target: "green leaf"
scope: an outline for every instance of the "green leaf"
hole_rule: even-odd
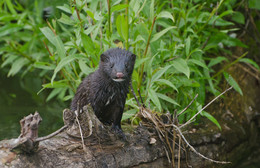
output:
[[[84,59],[85,57],[85,56],[77,54],[73,54],[75,55],[71,55],[67,57],[61,59],[61,60],[58,64],[54,71],[54,73],[51,79],[51,83],[53,83],[54,79],[55,79],[56,75],[64,66],[73,61],[76,59]]]
[[[185,74],[187,77],[188,79],[190,75],[190,70],[188,66],[186,61],[184,59],[180,58],[173,60],[173,63],[172,64],[175,69],[180,72]]]
[[[180,106],[176,101],[169,97],[165,95],[160,93],[156,93],[158,97],[166,101],[175,105]]]
[[[67,85],[66,80],[62,80],[58,81],[54,81],[53,83],[49,83],[42,85],[44,87],[36,94],[39,95],[44,89],[49,88],[53,88],[51,89],[56,88],[64,88],[68,87],[68,83]]]
[[[203,112],[202,110],[201,115],[206,117],[211,121],[221,130],[221,127],[218,121],[210,114],[204,111]]]
[[[74,20],[73,20],[68,16],[63,13],[62,14],[62,15],[60,19],[58,19],[59,22],[69,25],[74,25],[75,24]]]
[[[122,120],[124,120],[128,119],[132,117],[137,113],[137,109],[131,109],[123,113]]]
[[[152,77],[151,82],[153,82],[159,79],[172,65],[169,65],[160,70],[155,73]]]
[[[240,12],[236,11],[232,16],[232,20],[236,22],[241,24],[245,24],[245,19],[244,15]]]
[[[116,25],[118,33],[122,39],[123,38],[125,41],[128,40],[127,37],[127,22],[123,14],[122,15],[118,15],[117,19],[116,20]]]
[[[95,46],[92,40],[89,36],[84,33],[81,33],[81,38],[84,48],[84,49],[86,52],[87,53],[90,55],[93,55],[95,52]]]
[[[18,56],[16,55],[9,55],[7,59],[5,60],[4,61],[1,66],[2,68],[9,64],[13,64],[14,60],[18,58]]]
[[[241,62],[248,63],[252,65],[259,70],[260,70],[260,69],[257,63],[255,62],[251,59],[247,58],[243,58],[238,61]]]
[[[233,78],[231,75],[226,72],[223,72],[223,74],[227,82],[239,93],[241,94],[239,95],[243,95],[242,91],[238,84],[237,83]]]
[[[170,19],[173,21],[171,22],[175,22],[175,21],[172,14],[170,12],[166,11],[164,11],[160,12],[157,16],[157,19],[161,18],[165,18]]]
[[[126,4],[117,4],[119,5],[112,6],[111,10],[111,14],[112,13],[116,11],[119,11],[128,7],[128,5]]]
[[[137,59],[135,63],[135,68],[139,68],[138,67],[149,59],[151,58],[147,57],[145,58]]]
[[[161,105],[161,104],[156,93],[153,89],[150,88],[148,91],[148,95],[149,97],[158,109],[160,112],[162,110]]]
[[[192,59],[190,59],[187,61],[198,65],[206,69],[208,69],[208,68],[205,63],[198,60]]]
[[[86,61],[82,59],[79,60],[79,65],[82,72],[87,75],[94,71],[94,69],[92,69],[86,65],[85,61],[86,63]]]
[[[89,17],[91,17],[91,19],[95,20],[94,15],[90,10],[88,10],[86,11]]]
[[[68,95],[66,96],[61,100],[66,101],[73,99],[74,95]]]
[[[174,28],[176,28],[176,26],[171,26],[155,34],[154,35],[150,42],[153,42],[157,40],[170,30]]]
[[[1,26],[0,31],[0,37],[4,37],[3,36],[11,34],[17,32],[23,28],[23,27],[17,24],[7,24],[3,26]]]
[[[138,31],[140,36],[144,38],[146,42],[148,40],[149,32],[149,31],[146,24],[142,23],[141,23],[137,25],[136,28]]]
[[[12,0],[5,0],[6,3],[8,8],[13,15],[16,15],[17,13],[15,9],[14,8],[14,3],[10,1]],[[1,3],[1,5],[2,5],[2,4]]]
[[[210,91],[215,95],[219,94],[217,93],[219,92],[215,89],[215,85],[213,83],[212,79],[210,75],[209,69],[203,69],[204,75],[207,79],[210,87]]]
[[[188,57],[190,52],[190,45],[191,41],[189,36],[186,40],[185,48],[186,50],[185,49],[186,53],[186,57]]]
[[[208,67],[211,67],[217,64],[222,62],[223,61],[227,61],[229,60],[225,57],[217,57],[212,59],[211,59],[208,65]]]
[[[59,81],[55,81],[52,83],[48,83],[43,85],[44,88],[64,88],[68,86],[65,80],[61,80]]]
[[[11,67],[10,71],[8,73],[8,77],[11,76],[13,76],[20,71],[22,67],[28,63],[29,63],[29,60],[28,60],[24,58],[17,58],[19,59],[15,60]]]
[[[47,102],[53,98],[60,93],[63,88],[55,88],[55,90],[54,88],[48,96],[46,100]]]
[[[249,3],[249,8],[256,9],[260,10],[260,1],[258,0],[249,0],[248,5]]]
[[[154,81],[157,82],[167,85],[171,87],[178,92],[178,89],[172,84],[173,83],[168,80],[164,79],[158,79]]]
[[[140,8],[140,1],[138,0],[131,0],[129,4],[131,10],[132,9],[134,13],[134,14],[138,14],[137,13]]]
[[[60,58],[64,58],[66,56],[65,51],[66,51],[63,43],[59,37],[60,36],[55,35],[49,27],[43,27],[45,28],[40,28],[41,31],[50,42],[56,47],[57,51],[58,54]]]
[[[35,68],[49,70],[54,70],[55,69],[55,65],[53,64],[51,64],[47,62],[35,62],[34,65]]]
[[[71,11],[69,5],[65,4],[63,5],[65,6],[59,6],[55,7],[69,14],[71,14]]]

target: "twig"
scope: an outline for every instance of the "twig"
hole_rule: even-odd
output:
[[[53,55],[50,51],[48,46],[47,45],[43,39],[43,41],[44,45],[48,52],[50,56],[54,56]]]
[[[228,91],[233,88],[232,85],[231,87],[227,89],[219,95],[216,97],[205,106],[197,113],[189,120],[185,123],[178,128],[181,128],[187,125],[192,122],[192,120],[206,108],[211,104],[217,99]]]
[[[73,2],[75,5],[75,10],[80,23],[81,28],[83,28],[82,22],[80,16],[78,9],[77,10],[76,0],[73,1],[75,2]]]
[[[178,156],[178,168],[180,168],[180,159],[181,149],[180,151],[181,147],[180,149],[181,143],[181,136],[179,134],[179,143]]]
[[[164,147],[168,161],[170,163],[171,163],[168,152],[165,146]]]
[[[138,93],[142,104],[144,107],[144,104],[140,91],[139,87],[138,89]]]
[[[60,133],[69,127],[67,126],[69,125],[65,125],[58,130],[48,135],[43,137],[38,138],[33,142],[38,142],[43,141],[47,139],[49,139],[56,135]]]
[[[47,23],[50,28],[56,37],[56,34],[57,36],[56,32],[49,22],[50,21],[46,20]]]
[[[243,66],[239,64],[238,65],[239,67],[248,73],[259,81],[260,81],[260,77],[259,79],[258,75],[254,74],[254,73],[247,69]]]
[[[86,151],[86,147],[84,143],[84,140],[82,131],[80,123],[78,119],[78,115],[80,111],[79,105],[80,105],[79,101],[77,104],[77,110],[75,111],[76,119],[76,120],[78,124],[81,137],[82,142],[83,150]]]
[[[220,161],[219,161],[208,158],[195,150],[193,147],[194,146],[191,146],[185,138],[181,131],[177,126],[173,124],[172,126],[177,130],[179,134],[187,145],[191,148],[190,149],[198,155],[205,159],[210,161],[213,162],[221,164],[228,164],[232,162]],[[228,89],[225,91],[225,92],[230,89],[232,88],[232,87]]]
[[[189,103],[189,105],[182,110],[177,116],[177,117],[187,110],[198,96],[198,95],[197,93],[193,100]]]
[[[132,85],[132,82],[130,82],[130,85],[132,93],[139,107],[141,106],[139,100],[137,98]]]
[[[214,75],[211,77],[214,78],[230,67],[235,64],[241,59],[247,55],[248,53],[248,51],[246,52],[234,61],[227,65],[219,71]]]

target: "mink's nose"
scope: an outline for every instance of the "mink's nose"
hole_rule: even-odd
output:
[[[116,75],[117,78],[123,78],[124,76],[125,75],[121,72],[117,72]]]

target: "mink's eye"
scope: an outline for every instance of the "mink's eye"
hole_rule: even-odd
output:
[[[127,61],[125,64],[126,69],[128,66]]]
[[[110,68],[113,68],[114,67],[114,63],[111,63],[110,66]]]

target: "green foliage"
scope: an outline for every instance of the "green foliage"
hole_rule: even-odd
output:
[[[30,71],[39,71],[39,76],[45,80],[42,91],[47,88],[51,88],[47,101],[56,98],[64,101],[71,100],[82,78],[97,69],[100,54],[110,48],[122,45],[137,55],[136,65],[133,74],[133,85],[135,92],[139,89],[143,99],[146,106],[161,112],[169,111],[173,112],[175,108],[179,111],[185,108],[197,93],[199,94],[197,102],[193,104],[187,112],[180,116],[180,120],[191,118],[199,107],[205,106],[206,92],[216,95],[220,93],[218,89],[219,81],[224,79],[241,94],[243,93],[233,78],[222,69],[217,73],[213,72],[214,66],[224,63],[228,63],[229,59],[223,56],[222,53],[230,54],[226,47],[240,46],[248,47],[230,34],[237,30],[231,20],[240,24],[245,24],[245,18],[242,13],[233,11],[231,2],[217,1],[205,1],[199,0],[193,1],[179,0],[175,1],[133,0],[128,4],[121,0],[105,1],[88,0],[84,1],[77,0],[56,8],[62,13],[59,18],[50,19],[47,26],[38,16],[42,13],[34,14],[17,3],[16,5],[10,3],[10,0],[5,0],[0,3],[3,10],[0,16],[0,24],[5,23],[0,29],[0,43],[5,44],[0,49],[3,62],[1,67],[9,67],[8,77],[14,75],[21,71],[24,75]],[[126,103],[128,110],[122,118],[126,119],[132,117],[137,111],[138,107],[131,93]],[[238,61],[248,63],[259,69],[258,65],[250,59],[241,57]],[[208,113],[204,112],[203,115],[220,127],[216,119]],[[256,2],[252,0],[249,5]],[[118,39],[120,43],[114,44]],[[225,78],[220,78],[222,73]]]

